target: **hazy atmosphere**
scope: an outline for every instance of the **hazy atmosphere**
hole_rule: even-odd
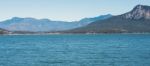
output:
[[[80,19],[86,17],[93,17],[95,16],[108,14],[117,15],[124,13],[131,10],[132,8],[138,4],[146,5],[150,5],[150,0],[1,0],[0,3],[1,4],[0,9],[0,21],[5,20],[9,18],[16,17],[32,17],[41,19],[42,18],[47,18],[53,20],[71,21],[79,20]]]

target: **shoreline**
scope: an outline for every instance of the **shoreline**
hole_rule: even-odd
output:
[[[36,33],[38,34],[0,34],[0,36],[5,35],[106,35],[110,34],[108,35],[115,34],[123,34],[121,35],[131,34],[135,35],[142,34],[150,34],[150,33],[46,33],[40,34]]]

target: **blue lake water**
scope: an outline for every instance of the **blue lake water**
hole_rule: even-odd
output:
[[[6,35],[0,36],[0,66],[150,66],[150,34],[102,34],[96,35],[12,35],[14,36]]]

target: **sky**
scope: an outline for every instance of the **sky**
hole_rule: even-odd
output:
[[[146,5],[150,5],[150,0],[0,0],[0,21],[12,18],[13,17],[31,17],[39,19],[47,18],[51,20],[71,21],[76,21],[86,17],[95,17],[101,15],[109,14],[116,15],[122,14],[129,11],[135,6],[139,4]]]

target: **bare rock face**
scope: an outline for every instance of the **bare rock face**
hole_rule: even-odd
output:
[[[137,19],[135,20],[141,19],[145,19],[150,20],[150,6],[141,5],[137,5],[133,10],[127,13],[122,15],[124,18],[131,19]]]

